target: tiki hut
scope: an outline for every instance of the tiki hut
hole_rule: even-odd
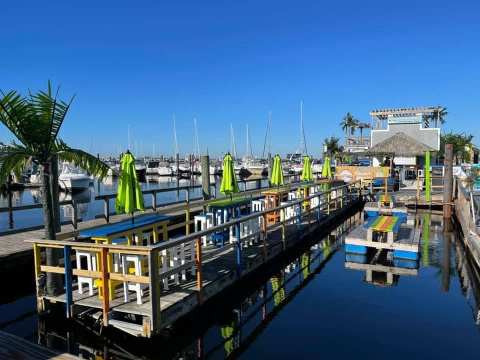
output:
[[[391,155],[403,157],[410,157],[423,156],[426,151],[436,151],[436,150],[418,141],[402,132],[399,132],[370,148],[365,154],[373,156],[380,155]]]

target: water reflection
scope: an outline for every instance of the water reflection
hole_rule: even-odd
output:
[[[471,255],[462,243],[456,240],[454,247],[455,251],[455,265],[458,275],[462,293],[465,297],[472,312],[472,316],[475,323],[480,329],[480,270],[476,267],[473,259]]]
[[[343,251],[342,241],[345,233],[356,224],[348,220],[321,241],[314,241],[270,266],[252,279],[223,295],[194,316],[185,318],[163,335],[151,340],[134,338],[104,330],[101,334],[97,334],[76,323],[58,323],[52,319],[38,321],[38,341],[45,346],[80,355],[84,358],[123,359],[149,358],[188,359],[252,357],[288,357],[296,346],[298,357],[310,357],[321,349],[326,358],[343,355],[352,357],[362,344],[389,332],[391,340],[384,344],[375,339],[374,353],[364,347],[362,355],[372,354],[381,358],[390,357],[393,344],[409,343],[408,350],[397,349],[398,353],[430,358],[440,354],[445,357],[467,358],[480,350],[476,325],[480,327],[480,274],[467,250],[455,235],[442,233],[442,218],[428,213],[421,213],[416,216],[417,228],[421,233],[421,256],[418,262],[406,266],[396,263],[385,254],[372,254],[363,259],[346,256]],[[340,348],[326,346],[331,340],[347,338],[352,343]],[[441,324],[456,323],[456,337],[449,336]],[[422,342],[417,346],[414,340],[422,333]],[[294,337],[296,344],[288,342],[288,337]]]
[[[276,264],[264,274],[265,278],[261,283],[248,291],[248,295],[217,314],[208,314],[210,322],[206,328],[195,331],[189,336],[194,340],[186,341],[183,345],[170,343],[164,338],[144,342],[140,345],[129,338],[130,346],[120,347],[121,342],[116,342],[110,339],[108,350],[98,345],[98,339],[85,342],[86,338],[74,338],[73,333],[79,330],[63,333],[58,329],[66,329],[61,326],[53,326],[44,320],[40,320],[39,333],[39,343],[49,346],[56,342],[55,348],[68,349],[73,349],[73,353],[78,353],[87,358],[109,358],[114,350],[115,358],[134,358],[138,356],[154,357],[155,348],[160,341],[166,358],[233,358],[241,354],[282,310],[316,275],[320,273],[327,263],[341,246],[342,236],[348,229],[348,224],[344,223],[321,241],[313,244],[283,262]],[[175,329],[171,331],[185,331],[180,329]]]

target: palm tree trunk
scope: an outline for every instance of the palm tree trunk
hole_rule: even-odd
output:
[[[43,214],[45,234],[45,238],[51,240],[55,240],[56,238],[55,223],[50,180],[51,178],[51,164],[47,162],[41,165],[42,175],[42,200]],[[46,288],[48,295],[56,295],[59,291],[61,287],[61,274],[47,273]],[[59,249],[46,248],[46,264],[49,266],[57,266],[59,258],[60,258]]]
[[[60,232],[61,230],[60,214],[59,195],[59,187],[58,178],[59,174],[58,163],[58,159],[57,155],[53,155],[51,162],[51,167],[50,184],[52,199],[52,204],[54,219],[55,232]]]

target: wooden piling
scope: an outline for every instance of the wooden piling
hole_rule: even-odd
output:
[[[202,185],[202,190],[203,200],[207,200],[210,199],[211,195],[210,176],[210,168],[209,155],[204,155],[206,156],[201,156],[201,163]]]
[[[444,163],[445,169],[444,182],[443,215],[444,219],[450,219],[452,215],[452,202],[453,196],[452,198],[453,190],[453,144],[445,144],[445,156]]]

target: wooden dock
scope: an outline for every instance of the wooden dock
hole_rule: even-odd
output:
[[[291,201],[278,207],[255,212],[199,232],[160,242],[149,245],[123,245],[99,244],[71,239],[63,241],[33,240],[35,256],[38,310],[43,311],[59,304],[64,304],[66,318],[82,313],[99,320],[105,326],[112,326],[132,335],[150,337],[213,297],[218,295],[227,287],[256,270],[318,229],[337,220],[353,211],[359,210],[363,202],[359,184],[354,183],[318,192],[306,197]],[[110,264],[114,256],[133,258],[147,266],[145,271],[126,274],[102,264]],[[65,280],[65,291],[56,296],[46,295],[42,286],[44,276],[49,273],[62,274]],[[99,258],[100,269],[84,270],[77,268],[74,256],[75,252],[90,253]],[[226,230],[237,234],[235,239],[220,247],[202,242],[202,238]],[[48,248],[63,249],[64,259],[58,266],[43,265],[42,254]],[[101,281],[102,286],[96,288],[92,294],[79,294],[76,279],[81,276]],[[141,296],[131,291],[124,300],[123,288],[112,287],[113,294],[109,290],[112,282],[142,286]],[[194,253],[180,263],[169,261],[184,247],[194,243]],[[269,212],[277,212],[281,214],[279,222],[268,227],[266,219]],[[248,234],[242,237],[239,229],[247,229]],[[312,204],[304,209],[305,202]],[[263,225],[252,232],[259,223]]]
[[[81,359],[77,357],[66,353],[58,353],[11,334],[0,331],[0,359],[10,360],[15,359],[47,360],[70,360]]]
[[[358,226],[348,234],[345,240],[346,247],[346,251],[351,251],[355,252],[356,247],[363,248],[383,249],[387,250],[412,253],[416,257],[418,258],[420,238],[420,232],[416,230],[415,226],[405,224],[401,224],[396,238],[392,241],[369,241],[367,236],[368,230],[363,224]]]

